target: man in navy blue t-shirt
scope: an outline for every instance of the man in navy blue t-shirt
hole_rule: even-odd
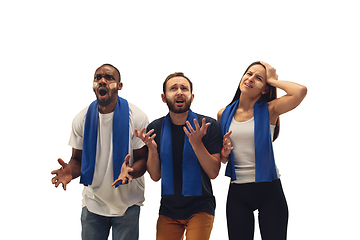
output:
[[[167,104],[169,109],[169,114],[150,123],[145,131],[145,127],[139,131],[135,130],[136,136],[142,139],[149,149],[147,164],[147,170],[154,181],[162,180],[162,196],[157,227],[157,240],[181,240],[186,229],[186,240],[208,240],[213,226],[215,207],[215,198],[213,194],[210,179],[216,179],[220,169],[220,155],[222,144],[222,138],[219,126],[215,119],[192,112],[190,106],[194,97],[192,93],[192,82],[182,73],[175,73],[168,76],[164,82],[162,98],[163,102]]]

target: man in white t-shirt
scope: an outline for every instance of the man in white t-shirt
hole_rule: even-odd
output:
[[[104,64],[96,70],[93,83],[93,87],[97,100],[77,114],[73,121],[69,144],[72,148],[72,155],[68,164],[59,158],[58,161],[62,168],[50,172],[56,176],[52,178],[52,183],[57,187],[62,184],[64,191],[70,181],[80,176],[80,182],[85,185],[83,192],[83,206],[81,219],[82,225],[82,239],[90,240],[108,239],[109,231],[112,227],[113,239],[132,239],[137,240],[139,235],[139,219],[140,207],[144,200],[144,174],[146,170],[147,148],[141,140],[134,135],[134,128],[140,129],[148,125],[148,118],[140,109],[118,96],[118,91],[122,89],[120,73],[117,68],[109,64]]]

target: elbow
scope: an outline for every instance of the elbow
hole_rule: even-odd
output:
[[[295,92],[291,95],[295,101],[296,103],[294,107],[293,108],[297,107],[303,100],[306,97],[307,93],[307,88],[305,86],[299,85],[299,86],[296,91],[297,92]]]
[[[151,177],[151,178],[154,182],[158,182],[161,178],[160,177],[154,178],[156,177]]]
[[[221,163],[219,161],[218,167],[212,171],[212,172],[208,174],[208,177],[213,180],[219,175],[220,167],[221,167]]]
[[[302,98],[303,100],[307,94],[307,87],[303,86],[301,86],[300,89],[300,94]]]
[[[228,158],[221,158],[221,163],[226,164],[227,164],[228,160]]]
[[[219,173],[221,166],[221,161],[220,161],[221,159],[220,154],[219,154],[215,155],[216,162],[213,165],[209,170],[207,173],[208,177],[213,180],[214,179],[219,175]]]
[[[151,179],[155,182],[157,182],[161,179],[161,175],[157,174],[152,174],[148,171],[149,174]]]
[[[218,173],[214,173],[216,174],[212,174],[211,176],[208,177],[212,180],[214,180],[218,175]]]

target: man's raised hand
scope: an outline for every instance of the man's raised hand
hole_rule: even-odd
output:
[[[187,129],[184,125],[183,129],[185,133],[188,137],[191,144],[192,145],[202,143],[202,137],[206,135],[207,129],[211,123],[206,123],[206,119],[204,117],[202,120],[202,124],[201,128],[197,120],[195,119],[193,120],[196,130],[195,128],[194,130],[189,121],[186,121]]]
[[[156,135],[157,134],[152,134],[154,133],[154,129],[150,130],[148,133],[144,134],[145,128],[145,127],[139,131],[135,128],[134,132],[136,137],[140,138],[147,146],[150,149],[156,150],[157,149],[157,145],[154,139]]]

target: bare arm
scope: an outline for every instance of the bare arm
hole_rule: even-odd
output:
[[[56,189],[60,184],[61,183],[62,185],[64,190],[66,190],[66,186],[71,180],[76,178],[80,176],[81,174],[81,168],[82,150],[74,149],[73,147],[72,151],[72,155],[70,160],[68,164],[64,162],[60,157],[58,160],[59,164],[62,166],[60,169],[52,171],[51,174],[55,174],[55,175],[52,179],[52,184],[55,184]]]
[[[133,151],[134,161],[133,165],[131,166],[133,170],[131,173],[132,177],[135,178],[141,177],[146,171],[146,166],[148,150],[147,146],[143,146],[141,149],[137,149]]]
[[[231,144],[230,137],[232,131],[228,131],[223,137],[223,147],[221,151],[222,151],[220,157],[221,155],[220,161],[225,164],[227,163],[229,155],[230,155],[231,151],[233,148]],[[221,118],[223,111],[226,109],[224,108],[220,110],[217,115],[217,120],[220,125],[220,123]]]
[[[270,118],[271,124],[275,124],[278,117],[282,114],[290,111],[298,106],[302,101],[305,97],[307,93],[307,88],[299,84],[287,81],[279,81],[275,69],[266,63],[262,62],[266,68],[267,79],[267,83],[274,87],[279,88],[285,91],[286,95],[283,96],[270,102],[269,103]]]
[[[220,124],[222,114],[225,109],[226,108],[222,108],[222,109],[218,111],[217,116],[217,120],[220,126]]]
[[[153,134],[155,130],[151,130],[146,134],[144,134],[145,128],[142,128],[139,132],[136,128],[135,131],[135,136],[138,137],[147,145],[148,149],[148,156],[147,160],[146,165],[147,170],[150,176],[153,181],[159,181],[161,178],[161,171],[159,155],[157,149],[157,145],[154,139],[156,135],[157,134]]]
[[[115,186],[117,183],[122,182],[124,185],[127,181],[131,182],[135,178],[141,177],[146,171],[147,150],[147,146],[141,147],[143,148],[133,150],[134,161],[131,167],[129,164],[130,157],[130,153],[125,157],[124,162],[122,165],[120,174],[117,180],[114,181],[111,186]]]
[[[205,172],[211,179],[215,179],[218,175],[220,168],[220,153],[214,154],[210,154],[205,147],[202,141],[202,137],[206,134],[207,129],[210,123],[206,123],[205,117],[202,120],[202,124],[201,129],[199,124],[195,118],[194,122],[196,129],[195,131],[187,120],[186,124],[190,131],[190,133],[184,126],[184,133],[188,136],[190,144],[191,144],[198,159],[201,166]]]

